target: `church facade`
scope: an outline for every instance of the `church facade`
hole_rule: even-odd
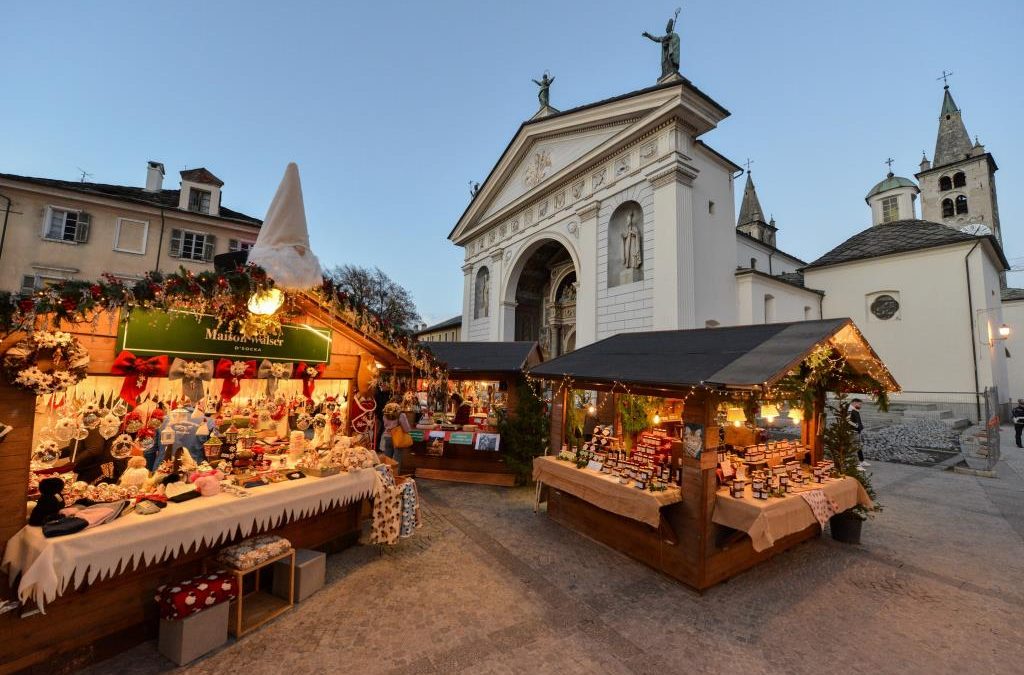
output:
[[[995,161],[979,142],[971,143],[948,88],[944,93],[934,160],[922,162],[917,182],[890,174],[867,194],[872,225],[813,262],[804,261],[778,248],[778,225],[763,211],[752,177],[747,173],[738,217],[734,208],[735,181],[745,172],[701,139],[730,113],[678,73],[670,73],[652,87],[563,112],[545,102],[535,117],[522,124],[448,237],[465,251],[461,339],[471,341],[540,340],[546,359],[619,332],[695,328],[850,316],[856,322],[911,397],[976,392],[995,386],[1005,402],[1010,395],[1006,345],[1000,332],[1006,268],[995,200]],[[920,198],[924,221],[916,217]]]

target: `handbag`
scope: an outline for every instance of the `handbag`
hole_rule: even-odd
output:
[[[412,446],[413,440],[410,434],[408,434],[400,425],[393,428],[390,433],[393,447],[397,449],[404,449]]]

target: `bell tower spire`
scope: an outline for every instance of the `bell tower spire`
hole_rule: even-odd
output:
[[[737,223],[737,229],[746,234],[768,245],[775,246],[777,229],[772,218],[771,223],[765,220],[764,215],[749,168],[752,161],[748,159],[747,164],[747,177]]]

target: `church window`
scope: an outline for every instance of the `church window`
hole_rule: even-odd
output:
[[[474,319],[487,318],[489,315],[490,287],[489,272],[486,267],[481,267],[477,273],[474,288]]]
[[[968,205],[966,196],[962,195],[956,196],[955,205],[955,210],[956,214],[968,214]]]
[[[757,261],[756,257],[751,257],[750,260],[750,269],[757,269]]]
[[[715,202],[713,201],[709,201],[708,206],[708,210],[709,214],[713,215],[715,212]]]
[[[942,201],[942,217],[950,217],[954,215],[954,205],[951,199],[947,198]]]
[[[887,223],[899,220],[898,198],[894,196],[883,199],[881,203],[882,211],[882,222]]]
[[[764,309],[765,323],[773,323],[775,320],[775,297],[767,293],[764,297]]]
[[[607,230],[607,284],[609,288],[641,281],[644,277],[644,211],[637,201],[626,201],[618,206],[611,215]]]
[[[966,178],[964,172],[957,172],[953,177],[953,187],[964,187],[966,184]]]
[[[940,191],[947,191],[952,189],[952,182],[949,176],[942,176],[939,180],[939,187]]]

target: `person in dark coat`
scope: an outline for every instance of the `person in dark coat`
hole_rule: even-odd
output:
[[[1024,399],[1018,399],[1017,406],[1013,409],[1011,414],[1013,421],[1015,432],[1016,447],[1020,448],[1024,447],[1022,444],[1022,431],[1024,431]]]
[[[864,428],[860,412],[863,401],[858,398],[852,399],[849,411],[849,422],[854,428],[857,434],[859,441]],[[864,459],[862,444],[858,444],[858,459],[862,467],[870,465]]]

